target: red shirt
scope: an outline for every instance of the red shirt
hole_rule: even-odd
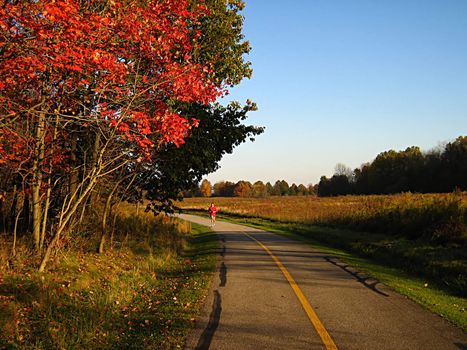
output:
[[[209,209],[210,215],[214,217],[216,216],[217,212],[217,208],[214,206],[210,206]]]

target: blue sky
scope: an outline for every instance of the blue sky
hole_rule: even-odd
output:
[[[244,101],[249,98],[258,104],[259,110],[251,114],[248,123],[265,126],[267,130],[253,143],[243,144],[221,160],[221,169],[207,177],[212,182],[223,180],[274,181],[281,178],[291,183],[317,183],[321,175],[332,176],[336,163],[343,163],[353,168],[373,159],[380,152],[391,149],[399,150],[415,144],[426,150],[462,135],[467,135],[467,0],[407,0],[403,1],[351,0],[246,0],[244,35],[253,48],[249,56],[254,72],[251,80],[246,80],[231,91],[228,100]]]

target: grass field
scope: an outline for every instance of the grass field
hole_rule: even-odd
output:
[[[465,242],[466,204],[466,193],[447,195],[417,195],[407,194],[391,196],[352,196],[328,198],[306,197],[272,197],[263,199],[245,198],[188,198],[179,205],[186,209],[205,213],[209,203],[214,202],[219,209],[220,217],[296,238],[316,246],[337,256],[352,265],[369,273],[395,289],[467,330],[467,251]],[[385,225],[391,217],[395,222],[387,224],[393,229],[400,228],[393,232]]]
[[[94,253],[97,243],[81,238],[61,249],[45,274],[37,273],[28,262],[30,255],[25,247],[21,247],[14,269],[8,269],[2,264],[0,272],[0,348],[4,349],[155,349],[172,349],[181,348],[197,314],[215,268],[217,237],[208,229],[169,218],[157,219],[151,214],[136,215],[125,210],[119,217],[112,249],[101,255]],[[2,236],[1,245],[4,254],[6,242]]]
[[[188,198],[179,205],[185,209],[206,209],[211,201],[215,201],[220,212],[249,217],[257,217],[284,222],[290,222],[335,227],[348,228],[354,230],[385,234],[412,239],[422,238],[435,244],[448,244],[467,245],[467,193],[460,193],[448,194],[414,194],[408,193],[396,195],[349,196],[331,197],[300,196],[259,198]]]
[[[423,237],[435,241],[465,243],[467,236],[466,224],[467,218],[467,192],[448,194],[417,194],[407,193],[395,195],[350,196],[330,197],[300,196],[257,198],[222,197],[208,198],[187,198],[179,204],[184,209],[207,209],[210,203],[214,201],[220,212],[245,216],[266,218],[283,222],[297,222],[318,225],[352,228],[372,232],[387,233],[393,235],[401,235],[411,238]]]

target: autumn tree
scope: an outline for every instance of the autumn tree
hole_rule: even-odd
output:
[[[288,195],[289,191],[289,187],[288,183],[284,180],[277,180],[273,186],[274,194],[275,195],[283,196]]]
[[[90,208],[102,205],[100,252],[105,241],[107,221],[116,202],[124,199],[138,202],[144,193],[156,203],[154,208],[170,208],[172,199],[177,198],[180,192],[194,188],[204,175],[215,170],[223,154],[232,152],[234,147],[262,132],[262,128],[244,125],[247,113],[255,109],[255,104],[248,101],[244,107],[235,102],[225,107],[211,103],[231,86],[252,75],[250,65],[243,57],[251,48],[242,35],[242,1],[208,0],[202,3],[170,0],[60,1],[40,1],[6,2],[0,10],[1,61],[0,74],[0,169],[11,217],[19,197],[24,199],[21,206],[25,224],[31,223],[34,245],[43,258],[40,269],[43,270],[53,248],[63,233],[85,217]],[[233,195],[233,184],[226,183],[225,193]],[[6,218],[6,205],[2,204],[1,215]]]
[[[317,193],[317,185],[310,184],[307,186],[308,194],[311,195],[316,195]]]
[[[112,173],[124,169],[129,172],[152,165],[151,154],[165,144],[181,145],[192,127],[198,126],[198,119],[187,116],[174,106],[179,103],[198,103],[202,105],[214,101],[223,91],[222,82],[215,79],[212,65],[198,56],[203,21],[210,15],[207,7],[186,1],[146,1],[116,0],[111,2],[93,1],[39,1],[5,2],[0,9],[1,64],[0,69],[0,167],[13,168],[15,173],[26,179],[26,187],[31,195],[33,241],[36,249],[40,251],[43,234],[50,226],[47,221],[52,208],[57,221],[40,269],[43,270],[54,244],[72,221],[78,208],[84,204],[99,182]]]
[[[237,197],[250,197],[252,193],[253,188],[251,183],[250,182],[241,180],[236,183],[234,189],[234,196]]]
[[[199,188],[199,192],[202,197],[211,197],[212,193],[212,187],[210,182],[206,179],[202,181]]]
[[[221,196],[221,194],[223,190],[225,182],[223,181],[218,181],[220,182],[216,182],[213,186],[213,195],[217,197]]]
[[[256,181],[253,185],[252,191],[252,195],[255,197],[263,198],[267,196],[268,194],[266,186],[262,181]]]

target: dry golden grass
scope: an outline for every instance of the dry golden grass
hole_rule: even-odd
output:
[[[384,208],[396,206],[420,206],[435,200],[445,200],[453,194],[420,194],[404,193],[395,195],[342,196],[336,197],[296,196],[288,196],[284,197],[276,196],[261,198],[220,197],[204,198],[187,198],[178,205],[185,209],[207,209],[211,202],[215,203],[220,213],[223,211],[236,214],[258,216],[283,221],[294,221],[315,223],[316,221],[340,218],[363,213],[377,212]],[[460,194],[463,206],[467,206],[467,192]]]
[[[417,194],[407,193],[392,195],[347,196],[331,197],[299,196],[258,198],[215,198],[186,198],[179,206],[185,209],[207,209],[210,203],[214,202],[219,210],[219,214],[225,213],[270,219],[285,222],[297,222],[311,224],[346,227],[371,231],[405,235],[414,238],[425,236],[435,239],[446,240],[457,239],[464,240],[466,235],[467,192],[447,194]]]
[[[182,347],[186,336],[193,325],[192,320],[198,312],[209,284],[216,260],[217,241],[210,230],[194,227],[191,235],[191,224],[168,216],[158,216],[140,211],[138,216],[134,205],[122,204],[115,210],[118,214],[115,224],[113,250],[109,241],[104,255],[95,253],[98,241],[99,221],[89,217],[86,227],[95,229],[80,237],[75,232],[74,240],[62,248],[50,262],[47,273],[36,273],[32,253],[26,239],[20,239],[13,268],[5,264],[10,257],[11,238],[5,235],[0,235],[0,342],[0,349],[174,349]]]

